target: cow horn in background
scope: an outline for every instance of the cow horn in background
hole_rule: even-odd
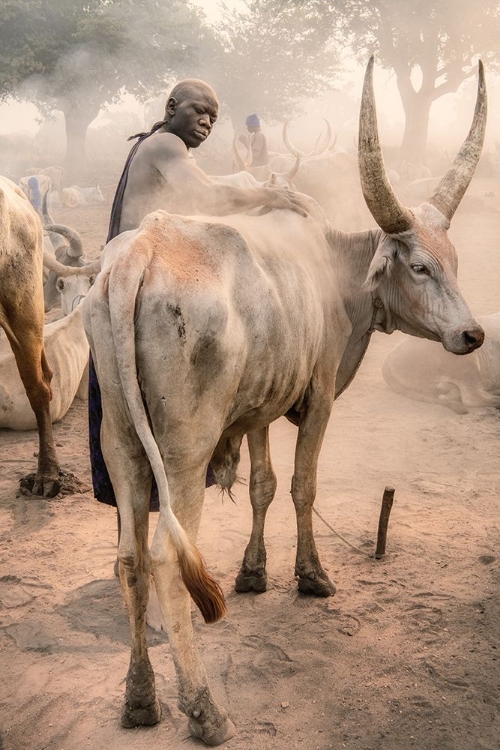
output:
[[[326,124],[326,132],[323,145],[315,149],[310,155],[322,155],[325,151],[330,150],[336,145],[337,135],[335,131],[333,131],[331,124],[327,118],[322,118]],[[319,140],[321,136],[317,139]]]
[[[77,258],[83,256],[83,240],[77,231],[64,225],[52,224],[48,224],[43,228],[48,232],[53,232],[62,236],[69,241],[69,247],[67,250],[67,255],[73,258]]]
[[[251,158],[249,158],[251,153],[251,149],[249,145],[247,147],[247,153],[248,165],[245,161],[241,155],[237,143],[238,137],[238,133],[235,133],[233,140],[233,151],[237,166],[238,171],[247,171],[249,166],[251,162]]]
[[[56,260],[52,254],[44,250],[43,253],[43,265],[61,277],[67,277],[72,275],[87,276],[91,276],[99,272],[101,268],[101,264],[100,259],[97,260],[80,267],[67,266],[60,263]]]
[[[366,203],[373,217],[379,226],[388,234],[397,234],[408,230],[412,224],[412,218],[409,210],[400,203],[392,189],[386,174],[383,157],[378,135],[378,130],[373,87],[373,74],[374,58],[372,54],[368,63],[365,75],[360,112],[358,147],[358,152],[361,186]]]
[[[42,198],[42,213],[44,229],[48,225],[54,223],[52,218],[49,212],[48,205],[48,191],[46,191]]]
[[[487,98],[483,64],[479,59],[478,66],[478,84],[476,104],[472,124],[468,135],[453,163],[440,182],[428,202],[435,206],[448,220],[452,218],[472,178],[480,157],[484,139],[487,115]]]
[[[290,121],[289,119],[284,122],[283,128],[283,133],[282,135],[284,143],[289,152],[296,157],[305,155],[304,153],[299,151],[291,142],[288,135],[288,126]]]
[[[334,129],[333,132],[333,136],[331,136],[329,142],[327,146],[327,150],[331,151],[335,148],[337,141],[337,133]],[[330,123],[328,123],[330,127],[330,130],[332,130]]]
[[[280,174],[279,176],[286,180],[290,184],[297,173],[299,169],[301,161],[301,157],[300,153],[297,153],[296,160],[294,165],[288,172]]]

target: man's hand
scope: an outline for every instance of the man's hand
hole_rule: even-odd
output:
[[[289,209],[294,211],[305,217],[309,215],[309,208],[306,201],[300,193],[296,193],[285,188],[267,188],[269,195],[269,200],[266,200],[265,205],[270,208],[281,209]]]

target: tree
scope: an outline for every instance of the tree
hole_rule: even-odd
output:
[[[233,126],[237,129],[243,125],[245,115],[255,111],[265,119],[280,120],[296,112],[298,101],[319,94],[331,85],[339,68],[337,52],[331,42],[334,19],[333,5],[323,0],[302,0],[298,3],[287,0],[242,0],[241,9],[231,11],[224,7],[221,21],[214,32],[220,46],[207,65],[207,71],[218,94],[229,110]]]
[[[0,11],[2,18],[0,54],[0,102],[12,98],[21,101],[32,101],[44,115],[55,109],[61,109],[65,116],[67,139],[67,161],[78,162],[84,157],[84,141],[87,128],[104,104],[119,101],[122,90],[126,90],[142,99],[163,86],[168,78],[191,70],[197,58],[197,47],[203,37],[200,13],[179,0],[143,0],[139,3],[126,0],[0,0]]]
[[[342,36],[351,46],[358,59],[365,64],[371,52],[377,53],[382,67],[394,69],[405,114],[405,126],[400,157],[412,162],[425,162],[430,108],[434,101],[445,94],[456,91],[464,80],[475,73],[477,58],[481,57],[488,70],[498,70],[500,62],[500,3],[484,0],[474,3],[468,0],[397,0],[341,0],[338,5]]]

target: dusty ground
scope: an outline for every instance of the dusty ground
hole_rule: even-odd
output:
[[[329,750],[407,750],[497,750],[500,740],[499,699],[500,571],[497,553],[500,531],[498,512],[500,421],[497,411],[480,409],[461,417],[441,407],[410,401],[389,391],[379,372],[384,357],[402,338],[376,334],[354,383],[336,404],[321,456],[316,507],[325,521],[355,547],[349,546],[317,517],[316,536],[322,559],[338,588],[335,598],[316,600],[298,596],[294,579],[295,520],[289,491],[296,429],[283,419],[273,426],[272,453],[279,480],[277,498],[270,510],[266,534],[270,585],[263,595],[235,595],[232,585],[249,535],[251,513],[245,484],[237,485],[235,503],[208,489],[199,546],[227,595],[229,614],[223,622],[209,627],[195,614],[199,642],[216,696],[227,708],[239,731],[227,750]],[[129,655],[127,623],[113,567],[116,534],[114,510],[96,503],[90,493],[85,403],[77,402],[55,429],[61,465],[80,479],[80,492],[48,501],[18,495],[19,478],[35,467],[36,433],[0,432],[0,749],[5,750],[125,750],[155,748],[179,749],[200,746],[188,736],[186,718],[177,710],[175,677],[167,640],[151,632],[150,652],[164,713],[160,725],[150,729],[124,730],[118,724]],[[476,315],[498,312],[500,276],[500,192],[499,185],[475,181],[472,196],[493,195],[459,209],[450,232],[460,255],[460,283]],[[56,217],[82,231],[90,255],[94,255],[105,236],[109,206],[57,213]],[[372,559],[382,492],[387,484],[396,488],[385,560]],[[242,477],[249,476],[246,453],[241,464]]]

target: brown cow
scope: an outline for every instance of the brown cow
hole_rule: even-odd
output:
[[[35,494],[51,497],[59,491],[59,468],[56,456],[49,406],[51,395],[50,385],[52,374],[45,355],[43,343],[44,307],[42,272],[43,250],[43,231],[40,218],[23,191],[7,178],[0,177],[0,325],[5,331],[14,354],[21,379],[36,417],[39,440],[38,466],[35,475],[21,481]]]

